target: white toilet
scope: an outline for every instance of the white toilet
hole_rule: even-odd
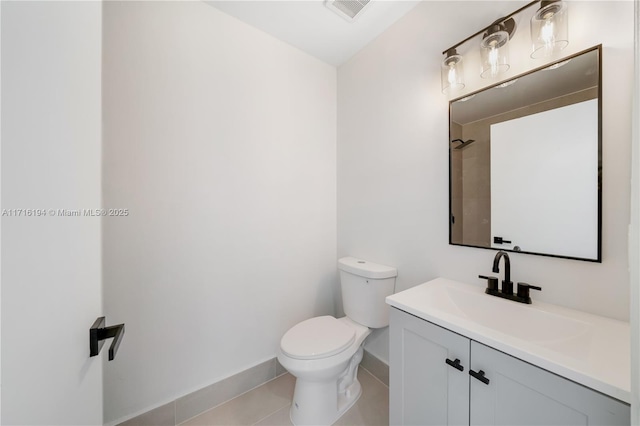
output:
[[[290,412],[291,421],[295,425],[331,425],[358,400],[362,391],[357,376],[358,365],[362,359],[364,341],[373,328],[381,328],[389,325],[389,310],[384,298],[394,293],[397,272],[395,268],[345,256],[338,261],[345,317],[337,319],[331,316],[314,317],[297,324],[284,334],[278,353],[278,360],[296,379],[294,394]]]

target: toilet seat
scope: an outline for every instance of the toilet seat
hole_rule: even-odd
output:
[[[306,320],[292,327],[283,337],[281,341],[281,348],[282,352],[291,358],[309,360],[329,357],[339,353],[346,349],[354,342],[356,335],[355,329],[331,316],[321,316]]]

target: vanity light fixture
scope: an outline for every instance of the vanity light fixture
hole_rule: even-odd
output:
[[[565,48],[568,44],[568,5],[561,0],[533,0],[517,10],[475,33],[444,51],[445,58],[441,65],[441,74],[442,92],[449,95],[464,88],[463,59],[456,49],[460,46],[477,37],[482,36],[480,45],[481,55],[480,77],[485,78],[495,78],[509,70],[509,41],[515,32],[517,24],[513,17],[536,4],[540,6],[531,19],[530,27],[533,50],[530,57],[535,59],[550,56]],[[556,66],[564,65],[561,63]]]
[[[568,9],[565,2],[557,0],[541,0],[541,6],[532,17],[530,27],[533,46],[533,50],[530,57],[536,59],[536,58],[549,57],[563,49],[569,44],[568,37]]]
[[[464,75],[462,56],[458,54],[455,48],[452,48],[445,52],[446,57],[445,58],[441,65],[441,73],[442,93],[449,94],[458,91],[464,88],[465,86],[463,78],[463,73]]]
[[[495,21],[484,34],[481,44],[481,78],[494,78],[508,71],[510,67],[509,60],[509,41],[516,29],[516,25],[514,19],[509,17],[506,21]]]

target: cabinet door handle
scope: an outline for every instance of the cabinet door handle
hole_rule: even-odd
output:
[[[460,371],[464,371],[464,367],[460,364],[460,360],[456,358],[456,359],[452,361],[453,360],[447,359],[445,360],[446,364],[447,364],[455,368]]]
[[[473,377],[487,385],[491,382],[490,381],[489,379],[485,377],[485,373],[482,369],[477,372],[473,371],[474,370],[469,370],[469,374]]]

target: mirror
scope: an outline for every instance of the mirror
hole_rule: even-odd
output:
[[[450,102],[450,223],[449,234],[450,244],[601,262],[601,46],[597,46],[552,64]]]

